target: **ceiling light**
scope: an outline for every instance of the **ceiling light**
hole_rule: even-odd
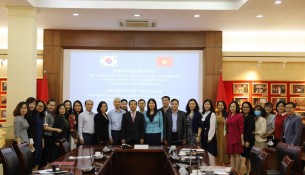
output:
[[[263,15],[257,15],[256,18],[263,18]]]
[[[140,17],[140,14],[134,14],[134,17]]]
[[[199,14],[195,14],[194,17],[195,18],[199,18],[201,16]]]
[[[73,13],[73,16],[79,16],[79,13]]]
[[[283,2],[280,0],[275,0],[274,4],[275,3],[277,5],[281,4]]]

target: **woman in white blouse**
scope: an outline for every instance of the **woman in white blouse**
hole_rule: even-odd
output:
[[[206,150],[210,153],[216,157],[217,155],[217,144],[215,128],[216,128],[216,119],[215,110],[213,104],[213,103],[210,99],[206,99],[203,103],[203,109],[201,123],[202,132],[201,133],[201,144],[202,148]]]
[[[254,108],[255,126],[255,142],[254,146],[261,148],[266,148],[267,146],[267,139],[268,138],[264,137],[266,133],[267,123],[265,118],[266,112],[262,106],[260,105],[256,105]]]

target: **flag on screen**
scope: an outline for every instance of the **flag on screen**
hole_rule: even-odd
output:
[[[110,67],[116,67],[117,65],[117,60],[116,56],[102,56],[100,61],[101,65],[101,66]]]
[[[45,73],[43,79],[41,89],[40,101],[41,100],[45,102],[47,102],[49,98],[48,85],[48,83],[47,78]]]
[[[156,63],[157,67],[172,67],[173,65],[173,61],[172,57],[157,57]]]
[[[222,74],[221,73],[219,78],[217,92],[216,102],[221,101],[221,100],[225,102],[226,103],[227,103],[226,99],[226,95],[224,86],[222,78]]]

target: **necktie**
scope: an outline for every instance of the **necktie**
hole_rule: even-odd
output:
[[[135,113],[134,112],[130,113],[132,114],[132,119],[134,123]]]

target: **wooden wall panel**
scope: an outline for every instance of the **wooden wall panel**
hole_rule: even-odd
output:
[[[203,98],[210,98],[215,101],[217,87],[216,89],[219,76],[219,71],[222,67],[222,32],[207,32],[201,31],[197,32],[187,31],[165,31],[101,31],[65,30],[53,30],[49,29],[44,31],[44,68],[47,72],[49,84],[49,96],[55,99],[57,103],[62,102],[63,92],[63,48],[79,49],[83,48],[102,49],[122,49],[133,50],[137,49],[154,50],[158,49],[181,50],[204,50],[204,56],[203,65],[206,69],[203,73]]]
[[[205,71],[207,75],[215,74],[219,74],[220,69],[222,69],[222,53],[221,55],[222,49],[220,48],[206,48],[204,54],[205,52]]]
[[[79,31],[78,31],[65,30],[61,31],[61,46],[65,48],[66,47],[70,48],[71,47],[82,47],[91,48],[89,47],[96,48],[129,48],[133,47],[133,32],[110,31]]]
[[[206,47],[222,47],[222,32],[218,31],[215,31],[211,32],[206,32]]]
[[[203,91],[203,100],[208,99],[206,98],[213,100],[211,101],[216,102],[215,99],[216,101],[216,96],[218,83],[219,75],[205,75],[205,77],[204,82],[205,80],[204,86],[205,84]],[[202,103],[200,106],[201,110],[202,108]]]
[[[60,59],[62,55],[60,51],[61,49],[61,47],[59,46],[50,46],[46,45],[45,47],[44,45],[44,57],[43,61],[44,61],[43,69],[49,73],[57,73],[59,74],[61,72],[60,67],[61,63],[61,59]]]
[[[62,75],[58,74],[49,74],[51,73],[47,74],[47,75],[48,80],[49,98],[51,98],[55,100],[57,104],[61,102],[62,102],[60,97],[59,94],[60,96],[60,91],[62,91],[62,88],[60,88],[61,81],[60,83],[59,79],[60,81],[60,76]]]
[[[205,47],[205,32],[135,32],[134,35],[134,47],[139,48],[150,48],[148,47],[157,48],[170,48],[174,49],[189,48],[189,49],[194,48],[201,49]]]
[[[55,30],[47,29],[45,30],[44,31],[44,40],[43,38],[44,45],[52,46],[56,45],[59,46],[60,44],[60,34],[61,34],[60,30]]]

